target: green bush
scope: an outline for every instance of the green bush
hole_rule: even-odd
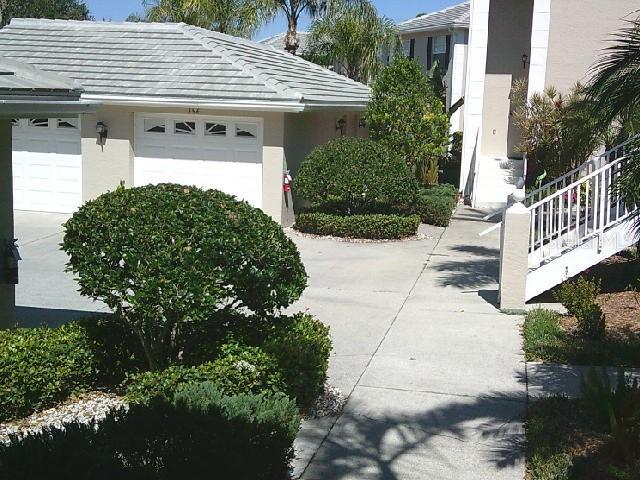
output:
[[[292,398],[296,399],[299,406],[303,408],[310,407],[318,397],[326,380],[328,366],[332,345],[328,327],[311,315],[302,312],[290,317],[285,316],[274,320],[267,323],[269,329],[262,348],[276,360],[283,377],[286,386],[284,391]]]
[[[68,269],[78,275],[81,294],[105,302],[138,335],[151,370],[158,370],[177,360],[179,352],[176,345],[185,324],[207,320],[218,310],[232,308],[242,311],[246,309],[260,313],[271,313],[287,306],[299,297],[306,286],[306,274],[295,245],[284,233],[279,225],[263,212],[222,192],[172,184],[127,188],[121,187],[84,204],[65,225],[65,234],[62,247],[69,257]]]
[[[64,430],[53,429],[21,439],[14,438],[10,445],[0,444],[0,478],[19,480],[46,478],[173,480],[181,478],[231,478],[241,480],[280,480],[287,477],[293,455],[292,445],[299,428],[300,420],[295,404],[283,394],[226,396],[212,383],[188,385],[171,399],[156,399],[148,405],[131,405],[128,411],[112,412],[97,428],[74,424],[66,425]]]
[[[216,384],[218,388],[226,394],[256,393],[285,391],[285,385],[275,360],[259,348],[243,346],[235,342],[231,342],[222,346],[219,352],[219,357],[213,361],[194,366],[173,365],[162,371],[150,371],[132,375],[127,379],[126,392],[127,399],[134,403],[148,404],[156,398],[171,399],[176,392],[186,385],[208,381]]]
[[[400,239],[415,235],[420,224],[420,217],[416,215],[403,216],[387,214],[352,215],[348,216],[315,212],[307,212],[296,215],[295,228],[304,233],[350,238],[369,239]]]
[[[392,64],[383,70],[372,86],[371,98],[366,115],[370,136],[401,156],[414,170],[415,176],[421,183],[432,185],[438,183],[439,162],[446,156],[449,140],[449,119],[442,102],[422,70],[422,66],[417,62],[400,55],[395,58]]]
[[[95,384],[99,363],[95,353],[95,346],[80,325],[73,323],[53,329],[43,328],[0,330],[0,422],[26,416],[34,411],[50,407],[57,402],[64,400],[71,394],[91,388]]]
[[[580,276],[577,280],[564,282],[555,293],[556,299],[562,303],[565,307],[570,315],[575,316],[578,322],[578,327],[580,331],[585,337],[594,339],[603,338],[605,331],[605,320],[604,315],[601,309],[596,303],[597,295],[600,293],[601,285],[600,281],[594,280],[588,280]]]
[[[310,204],[313,210],[348,215],[371,213],[390,213],[405,209],[414,203],[417,192],[417,183],[399,155],[370,140],[348,137],[342,137],[317,148],[304,160],[293,184],[294,192]]]
[[[429,188],[422,188],[419,193],[414,211],[416,214],[420,216],[423,223],[443,227],[448,226],[454,211],[458,203],[459,194],[456,188],[451,185],[446,184]]]

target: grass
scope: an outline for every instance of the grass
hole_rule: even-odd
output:
[[[526,480],[570,480],[639,479],[638,474],[625,467],[612,443],[611,436],[607,433],[606,426],[597,423],[590,414],[582,400],[573,400],[562,397],[549,397],[529,404],[526,421],[527,444],[526,448],[527,462]]]
[[[586,339],[564,329],[560,321],[562,317],[557,312],[541,309],[537,309],[529,312],[526,317],[523,329],[524,349],[526,360],[579,365],[584,365],[632,367],[640,366],[640,339],[634,336],[629,337],[608,335],[600,340],[592,340]]]

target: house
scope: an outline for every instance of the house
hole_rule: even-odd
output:
[[[260,40],[259,43],[270,46],[276,49],[285,51],[285,39],[287,32],[282,32],[273,36]],[[299,46],[296,55],[300,56],[304,56],[307,50],[308,42],[309,32],[303,31],[297,31],[297,35]]]
[[[13,119],[15,208],[47,212],[73,212],[80,204],[116,187],[122,182],[130,187],[167,181],[223,190],[258,207],[282,224],[292,223],[291,199],[284,196],[283,180],[286,170],[294,171],[312,148],[342,134],[357,135],[360,129],[359,113],[367,107],[369,88],[302,59],[255,42],[181,24],[121,23],[51,20],[15,19],[0,31],[0,52],[5,56],[78,81],[83,86],[82,100],[101,102],[97,112],[62,121],[49,117]]]
[[[443,76],[447,89],[446,105],[447,109],[463,98],[465,89],[465,77],[467,61],[467,46],[469,35],[470,4],[468,1],[439,11],[421,15],[398,24],[398,29],[402,39],[404,54],[422,64],[425,75],[436,61],[442,69]],[[463,131],[463,106],[452,115],[451,122],[451,132]]]
[[[12,182],[12,132],[11,119],[16,117],[43,118],[53,118],[58,122],[70,121],[79,114],[95,111],[95,105],[80,100],[82,91],[77,83],[57,75],[41,71],[31,66],[0,57],[0,253],[2,257],[0,261],[0,328],[12,327],[15,323],[15,284],[18,279],[16,250],[14,246],[14,234]]]
[[[605,2],[597,0],[471,0],[469,56],[466,77],[463,150],[461,176],[461,185],[473,206],[483,208],[499,208],[504,206],[507,198],[525,172],[525,163],[518,151],[520,136],[513,122],[510,93],[514,82],[519,79],[527,80],[529,96],[552,85],[561,92],[565,92],[577,82],[587,82],[591,68],[613,34],[624,26],[624,19],[639,8],[638,0],[620,0]]]

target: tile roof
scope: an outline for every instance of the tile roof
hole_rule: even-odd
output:
[[[28,64],[9,59],[0,55],[0,95],[10,94],[19,95],[27,94],[36,95],[43,95],[66,96],[79,98],[81,93],[80,85],[76,82],[70,79],[51,73],[46,73]]]
[[[419,16],[415,18],[407,20],[398,24],[398,29],[401,34],[405,33],[436,30],[450,28],[469,28],[470,20],[470,1],[466,2],[434,12]]]
[[[168,101],[238,105],[263,105],[304,107],[343,106],[363,107],[368,99],[368,87],[297,57],[259,43],[183,24],[121,23],[56,20],[13,19],[9,25],[0,30],[0,51],[4,56],[80,81],[87,98],[113,99],[124,98],[163,103]]]
[[[259,43],[270,46],[277,49],[281,50],[285,50],[285,42],[286,32],[283,32],[276,35],[260,40]],[[297,54],[304,54],[308,45],[308,40],[309,32],[302,31],[298,31],[297,33],[299,44],[299,48]]]

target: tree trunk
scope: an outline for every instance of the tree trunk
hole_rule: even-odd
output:
[[[297,20],[293,12],[288,19],[288,28],[287,33],[285,37],[285,50],[295,56],[299,47],[299,41],[297,37]]]

